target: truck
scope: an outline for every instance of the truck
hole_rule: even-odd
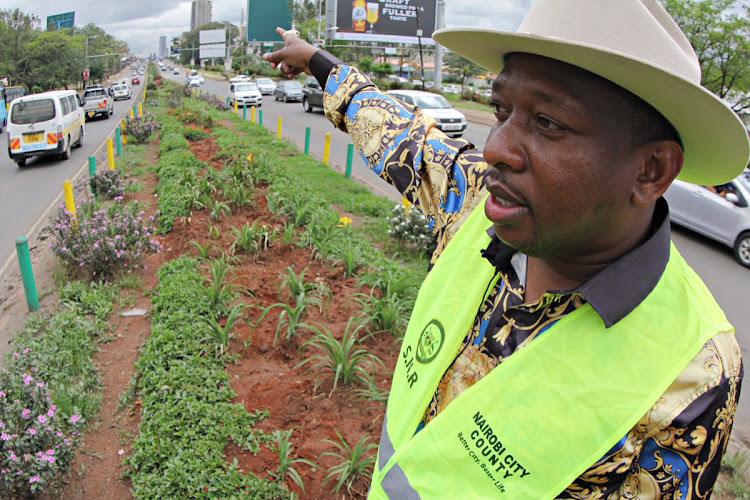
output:
[[[81,98],[84,108],[84,113],[87,120],[96,116],[103,116],[106,120],[113,114],[114,106],[114,99],[106,89],[100,86],[86,87]]]

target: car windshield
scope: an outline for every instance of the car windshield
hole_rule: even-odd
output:
[[[436,94],[434,95],[413,95],[414,99],[417,106],[424,109],[441,109],[452,108],[451,104],[444,98],[441,96]]]
[[[253,83],[245,83],[247,84],[242,84],[236,85],[235,90],[237,92],[241,92],[254,91],[258,90],[257,85]]]
[[[84,93],[84,98],[88,99],[91,98],[106,97],[106,91],[103,89],[91,89],[93,90],[89,90]]]
[[[20,102],[16,102],[12,109],[11,122],[18,125],[35,123],[50,120],[55,117],[55,107],[52,99],[41,99],[37,100],[33,100]]]
[[[127,90],[127,86],[118,86],[113,89],[116,91],[120,91]]]
[[[293,90],[298,90],[302,88],[302,86],[299,82],[295,81],[289,81],[284,84],[288,89]]]
[[[270,79],[266,78],[262,78],[260,79],[256,79],[256,84],[261,84],[265,85],[269,84],[273,84],[273,81]]]

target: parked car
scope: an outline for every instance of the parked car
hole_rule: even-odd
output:
[[[460,137],[467,128],[467,123],[465,115],[457,110],[441,95],[428,92],[409,90],[392,90],[387,93],[398,98],[407,103],[419,107],[427,115],[435,119],[437,128],[452,137]]]
[[[443,86],[443,89],[444,93],[455,94],[460,94],[461,92],[461,88],[459,85],[453,84],[447,84]]]
[[[305,82],[305,84],[302,90],[303,97],[302,98],[303,109],[307,112],[312,112],[314,107],[323,107],[323,102],[324,92],[316,78],[310,76]]]
[[[262,95],[270,95],[274,93],[275,83],[272,79],[268,78],[256,78],[254,81]]]
[[[298,101],[302,101],[302,86],[297,80],[285,80],[280,82],[275,86],[274,95],[275,100],[282,100],[283,102]]]
[[[187,87],[190,88],[196,88],[200,87],[200,81],[196,78],[192,79],[190,79],[187,84]]]
[[[702,186],[677,180],[672,183],[664,195],[669,204],[671,219],[674,223],[685,227],[733,248],[735,259],[742,265],[750,268],[750,171],[746,170],[744,173],[729,183],[719,186]]]
[[[8,137],[8,151],[10,158],[20,166],[24,166],[28,157],[48,155],[56,155],[65,161],[71,157],[71,147],[82,147],[85,131],[85,120],[80,98],[73,90],[61,90],[41,93],[17,98],[10,105],[7,131]]]
[[[251,78],[249,76],[245,75],[237,75],[229,79],[230,83],[249,82],[251,82]]]
[[[129,86],[121,84],[113,86],[113,96],[114,100],[125,99],[131,99],[131,90]]]
[[[408,84],[409,82],[409,80],[403,77],[395,75],[388,75],[387,79],[394,81],[397,81],[401,83]]]
[[[26,88],[23,86],[10,86],[5,88],[5,97],[6,105],[10,104],[14,100],[19,97],[27,95]]]
[[[139,85],[140,83],[140,78],[137,76],[136,76],[132,78],[131,83],[134,85]]]
[[[114,109],[113,98],[107,90],[100,86],[86,87],[81,98],[83,105],[84,115],[87,120],[96,116],[102,116],[107,120],[113,113]]]
[[[239,105],[262,106],[262,96],[256,84],[251,82],[242,82],[240,83],[236,83],[230,84],[230,90],[229,97],[232,107],[236,101]]]

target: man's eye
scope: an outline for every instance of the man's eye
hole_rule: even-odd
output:
[[[492,105],[494,109],[494,114],[497,116],[498,120],[503,120],[507,118],[509,114],[508,110],[501,104],[499,103],[492,103]]]
[[[541,127],[547,130],[553,131],[557,131],[564,130],[564,127],[557,123],[544,116],[538,116],[537,120]]]

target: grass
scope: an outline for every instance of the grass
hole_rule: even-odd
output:
[[[491,106],[472,101],[461,100],[457,96],[453,96],[449,94],[443,96],[454,105],[454,107],[461,109],[461,108],[466,109],[486,112],[492,114],[492,110]]]
[[[741,451],[736,451],[731,454],[727,452],[722,459],[721,470],[724,476],[724,480],[717,486],[716,491],[723,498],[732,498],[736,500],[750,500],[750,485],[748,485],[747,478],[750,467],[750,457],[745,453]]]

